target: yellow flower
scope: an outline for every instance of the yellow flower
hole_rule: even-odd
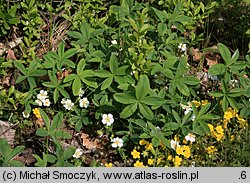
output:
[[[110,163],[106,163],[105,166],[106,167],[112,167],[113,165],[111,162]]]
[[[140,152],[138,152],[138,151],[134,149],[131,153],[131,154],[135,160],[136,158],[140,159]]]
[[[217,151],[217,148],[214,146],[210,146],[206,148],[206,149],[208,153],[208,154],[212,154]]]
[[[215,136],[217,141],[221,141],[223,139],[224,135],[225,134],[216,134]]]
[[[229,121],[232,117],[233,119],[233,113],[227,111],[225,112],[224,113],[224,119],[225,119]]]
[[[172,155],[168,155],[167,160],[171,161],[173,159]]]
[[[179,148],[177,145],[176,149],[176,153],[179,155],[183,155],[183,148],[180,146]]]
[[[209,130],[210,128],[211,134],[214,130],[214,128],[212,124],[208,124]]]
[[[230,137],[230,141],[233,141],[235,137],[233,136],[235,135],[231,135]]]
[[[237,121],[240,125],[241,128],[245,128],[243,127],[248,126],[247,120],[246,120],[240,116],[241,115],[236,114]]]
[[[152,159],[148,159],[148,165],[153,165],[154,164],[154,160]]]
[[[184,145],[183,148],[183,153],[184,157],[188,158],[192,155],[191,154],[189,146]]]
[[[175,167],[177,167],[181,165],[182,160],[183,159],[178,156],[175,156],[175,158],[173,160]]]
[[[187,144],[188,142],[185,138],[183,141],[183,144]]]
[[[198,101],[195,100],[191,102],[195,105],[196,109],[197,108],[202,104]]]
[[[152,143],[148,143],[145,147],[145,148],[147,151],[151,149],[152,147],[153,149],[153,147]]]
[[[161,157],[159,158],[157,158],[157,162],[156,162],[158,166],[160,164],[163,158]]]
[[[143,162],[140,162],[138,159],[135,164],[134,162],[134,167],[144,167]]]
[[[149,154],[146,150],[142,152],[143,156],[145,157],[149,155]]]
[[[34,114],[37,118],[42,118],[40,112],[38,108],[36,108],[32,110]]]
[[[216,129],[217,133],[222,134],[224,134],[224,128],[223,130],[222,125],[221,127],[220,125],[216,127]]]
[[[139,141],[139,144],[142,145],[146,145],[148,142],[145,140],[143,139]]]
[[[201,100],[201,105],[204,106],[207,104],[208,104],[208,100]]]

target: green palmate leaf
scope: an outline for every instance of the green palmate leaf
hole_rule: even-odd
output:
[[[72,157],[75,152],[75,147],[69,147],[68,149],[64,150],[62,157],[65,161],[66,160]]]
[[[58,130],[54,132],[53,135],[58,138],[69,139],[73,138],[72,137],[67,131],[62,130]]]
[[[42,128],[38,128],[36,132],[36,135],[43,137],[49,136],[48,135],[48,131],[46,129]]]
[[[221,97],[225,94],[218,92],[209,92],[209,96],[210,95],[214,97]]]
[[[198,116],[197,114],[197,118],[198,118],[202,115],[206,113],[209,109],[211,105],[211,103],[210,103],[206,104],[206,105],[201,107],[201,111],[200,109]]]
[[[83,37],[88,40],[90,37],[90,27],[88,23],[87,22],[83,22],[80,27],[80,31],[81,31]]]
[[[216,64],[212,66],[211,67],[208,72],[210,74],[216,76],[216,75],[220,75],[224,74],[226,70],[226,66],[223,64]]]
[[[194,77],[186,77],[182,78],[182,80],[185,84],[190,85],[198,85],[200,83],[199,79],[198,79]]]
[[[181,124],[181,119],[178,113],[174,110],[172,110],[172,113],[175,119],[178,123],[179,124]]]
[[[139,109],[141,114],[146,118],[150,120],[152,120],[154,116],[154,115],[152,111],[147,105],[140,103],[139,104]]]
[[[9,146],[8,141],[4,138],[0,138],[0,145],[1,149],[0,147],[0,153],[4,158],[9,156],[9,155],[11,151],[10,147]]]
[[[73,48],[72,48],[68,50],[63,54],[63,58],[69,58],[76,54],[78,50],[79,49]]]
[[[200,126],[202,127],[206,134],[209,134],[210,132],[210,130],[207,123],[203,121],[199,121]]]
[[[228,107],[228,103],[227,98],[228,97],[224,96],[222,102],[222,108],[224,112],[226,111]]]
[[[145,75],[141,75],[137,85],[135,88],[136,90],[136,98],[139,100],[143,98],[148,94],[150,87],[150,85],[148,77]]]
[[[14,61],[15,68],[16,67],[22,74],[26,75],[27,73],[26,69],[25,68],[22,63],[18,61]]]
[[[138,27],[133,19],[129,17],[129,21],[133,28],[136,32],[140,32],[139,31]]]
[[[239,111],[239,107],[237,103],[233,98],[227,97],[227,99],[229,103],[233,108],[234,110]]]
[[[238,60],[239,56],[239,50],[237,49],[232,56],[230,63],[230,65],[234,63]]]
[[[78,64],[77,67],[77,73],[78,75],[82,72],[80,71],[83,71],[86,65],[86,61],[83,59],[81,59]]]
[[[62,112],[58,112],[54,117],[52,121],[52,125],[51,126],[50,131],[53,131],[61,127],[62,125],[63,120],[63,116]]]
[[[163,128],[165,129],[163,130],[177,130],[179,127],[178,123],[172,122],[168,122],[170,123],[165,124]]]
[[[39,111],[45,123],[47,129],[49,132],[50,126],[50,120],[47,114],[40,108],[39,107]]]
[[[220,116],[212,114],[204,114],[206,115],[202,115],[200,118],[204,120],[211,120],[220,119]]]
[[[64,82],[68,82],[73,80],[78,76],[75,74],[69,74],[69,75],[65,77]]]
[[[113,77],[107,77],[109,78],[105,79],[101,87],[101,90],[104,90],[108,88],[109,86],[110,88],[110,84],[111,85],[113,81]]]
[[[125,104],[129,104],[136,103],[137,101],[134,97],[128,94],[124,93],[117,93],[115,94],[114,95],[114,99],[118,102]]]
[[[137,103],[133,103],[135,104],[131,104],[124,108],[124,110],[120,113],[120,117],[123,118],[128,118],[129,117],[136,111],[137,107]]]
[[[72,87],[73,95],[76,96],[78,95],[81,87],[81,80],[77,75],[73,82]]]
[[[63,58],[64,50],[65,46],[63,42],[60,42],[58,46],[58,55],[61,60]]]
[[[164,99],[160,97],[159,97],[150,96],[146,97],[140,100],[140,102],[148,105],[162,105],[166,102],[165,101]]]
[[[117,58],[113,53],[110,58],[109,64],[110,70],[114,75],[116,73],[118,68],[118,63]]]
[[[183,95],[188,96],[190,95],[190,93],[189,89],[186,84],[185,84],[181,82],[177,81],[176,84],[176,85],[178,89]]]
[[[18,146],[12,150],[9,155],[7,159],[10,160],[16,156],[17,155],[21,153],[25,148],[25,146]]]
[[[229,50],[224,44],[220,43],[218,43],[218,48],[220,53],[222,57],[226,63],[226,65],[229,65],[231,60],[231,54]]]

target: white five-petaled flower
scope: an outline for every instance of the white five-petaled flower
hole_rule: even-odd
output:
[[[83,153],[83,150],[81,148],[77,148],[73,156],[73,157],[78,159],[79,158],[80,158]]]
[[[47,91],[41,90],[40,89],[40,93],[37,95],[37,99],[41,100],[39,101],[44,101],[48,96],[47,95]]]
[[[48,105],[49,107],[51,103],[49,99],[45,99],[43,102],[43,105],[48,107]]]
[[[30,114],[26,111],[23,111],[22,114],[24,118],[29,118]]]
[[[113,148],[122,147],[123,145],[123,140],[121,138],[118,137],[114,138],[110,141],[113,142],[112,145]]]
[[[43,104],[41,100],[38,99],[34,101],[40,106],[44,105]]]
[[[176,150],[177,147],[180,147],[179,142],[175,140],[171,140],[170,142],[172,149]]]
[[[110,126],[114,121],[113,115],[111,114],[103,114],[102,117],[102,123],[108,126]]]
[[[89,102],[87,98],[86,97],[82,99],[79,101],[80,108],[81,107],[87,108],[89,104]]]
[[[112,45],[116,45],[117,43],[117,41],[115,40],[113,40],[111,41]]]
[[[68,110],[71,110],[73,108],[74,104],[70,99],[62,99],[61,103],[62,103],[64,107]]]
[[[189,134],[185,136],[185,138],[186,140],[191,142],[195,142],[195,138],[196,136],[191,133],[187,133]]]
[[[178,46],[178,48],[184,52],[186,52],[186,44],[184,43],[180,43]]]
[[[78,95],[80,97],[82,97],[85,92],[84,92],[83,88],[80,88]]]

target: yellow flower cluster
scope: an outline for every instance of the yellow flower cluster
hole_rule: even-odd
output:
[[[135,164],[134,162],[134,167],[145,167],[143,164],[143,162],[140,162],[138,159]]]
[[[140,146],[141,145],[145,145],[145,150],[148,151],[152,149],[153,147],[152,143],[150,143],[147,141],[143,139],[139,141]]]
[[[240,125],[241,128],[243,128],[247,126],[248,126],[247,120],[243,119],[240,115],[236,114],[237,121]]]
[[[217,151],[217,148],[214,146],[210,146],[206,148],[206,151],[209,153],[207,154],[212,154]]]
[[[214,126],[212,124],[208,124],[208,126],[213,137],[216,138],[217,141],[221,141],[224,137],[224,130],[221,125],[220,125],[216,127],[215,128],[214,130]]]
[[[182,155],[186,158],[188,158],[192,155],[191,154],[189,146],[183,145],[185,146],[180,146],[176,148],[176,152],[178,155]]]
[[[227,125],[230,120],[235,117],[236,117],[237,121],[240,125],[241,128],[243,128],[247,126],[248,125],[247,120],[246,120],[239,115],[238,115],[236,111],[229,107],[227,110],[227,111],[224,112],[224,118],[223,122],[224,124],[224,128],[227,128]]]
[[[201,102],[195,100],[191,102],[196,106],[197,109],[199,106],[205,106],[208,102],[208,100],[201,100]]]
[[[106,167],[112,167],[113,165],[111,162],[110,163],[106,163],[105,166]]]
[[[135,149],[131,152],[131,156],[132,155],[134,159],[138,159],[136,158],[140,159],[140,152],[139,152]]]
[[[36,108],[32,110],[34,114],[36,117],[37,118],[42,118],[40,112],[38,108]]]
[[[174,157],[173,162],[175,166],[176,167],[180,166],[182,161],[182,158],[178,157],[180,156],[175,156],[175,159]]]

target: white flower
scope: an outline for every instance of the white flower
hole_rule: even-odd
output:
[[[186,44],[182,43],[181,42],[178,46],[178,48],[184,52],[186,52]]]
[[[80,100],[79,103],[80,107],[82,107],[87,108],[89,104],[89,102],[87,98],[84,98]]]
[[[176,147],[180,147],[179,142],[174,140],[171,140],[170,142],[172,149],[176,150]]]
[[[118,137],[114,138],[110,141],[113,142],[112,145],[113,148],[122,147],[123,145],[123,140],[121,138]]]
[[[81,148],[77,148],[73,156],[73,157],[78,159],[79,158],[80,158],[83,153],[83,150]]]
[[[197,118],[196,117],[193,113],[190,119],[193,121]]]
[[[63,104],[65,104],[67,99],[65,98],[63,98],[61,102],[61,104],[65,105]]]
[[[116,40],[112,40],[111,42],[114,46],[115,44],[116,46],[117,42]]]
[[[74,104],[75,103],[71,103],[73,102],[69,99],[67,99],[64,101],[62,100],[61,104],[63,102],[64,105],[63,105],[67,110],[71,110],[73,108]]]
[[[43,104],[41,100],[38,99],[34,101],[40,106],[44,105]]]
[[[85,92],[84,91],[81,87],[78,94],[79,97],[82,97]]]
[[[102,117],[102,123],[108,125],[106,126],[110,126],[114,121],[113,115],[111,114],[103,114]]]
[[[30,114],[26,111],[23,111],[22,114],[24,118],[29,118]]]
[[[196,136],[190,133],[189,132],[187,136],[185,136],[186,141],[187,140],[188,141],[195,142],[195,138]]]
[[[37,99],[41,100],[39,101],[44,101],[48,96],[47,95],[47,91],[41,90],[39,94],[37,95]]]
[[[46,106],[50,106],[51,103],[49,99],[45,99],[43,102],[43,105]]]
[[[235,88],[238,84],[239,81],[237,80],[231,80],[230,79],[229,84],[232,88]]]

